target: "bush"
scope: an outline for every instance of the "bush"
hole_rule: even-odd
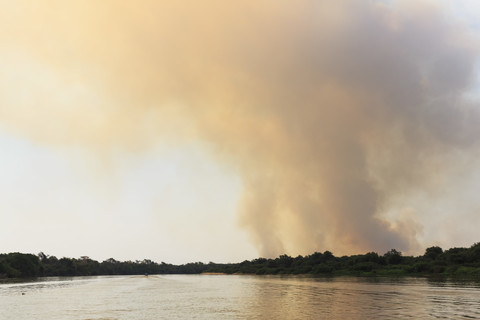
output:
[[[413,265],[413,270],[411,271],[418,273],[422,273],[429,272],[432,270],[432,266],[429,263],[425,262],[421,262]]]
[[[326,274],[331,273],[333,272],[333,268],[330,266],[324,263],[322,263],[313,267],[312,272],[314,274]]]
[[[370,272],[377,268],[377,266],[375,263],[369,262],[363,262],[365,263],[360,263],[354,266],[354,270],[358,271],[369,272]]]

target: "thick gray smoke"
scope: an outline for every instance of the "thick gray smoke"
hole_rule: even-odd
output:
[[[9,42],[27,48],[35,42],[36,58],[64,73],[68,81],[93,83],[112,107],[98,127],[89,128],[91,136],[84,133],[90,118],[82,119],[62,134],[79,143],[121,143],[125,139],[130,144],[145,144],[142,119],[174,105],[194,119],[197,135],[210,142],[219,159],[235,168],[243,178],[245,189],[239,212],[240,225],[248,230],[261,255],[274,256],[285,252],[295,254],[327,249],[341,254],[373,250],[384,252],[389,249],[415,251],[421,228],[415,217],[418,212],[408,211],[409,203],[402,204],[401,199],[412,192],[429,190],[433,195],[458,167],[458,157],[473,155],[478,145],[480,122],[476,104],[467,101],[465,95],[474,80],[478,46],[467,30],[451,19],[436,5],[422,1],[404,1],[388,5],[374,1],[176,1],[171,4],[143,1],[133,3],[105,2],[68,7],[62,2],[52,2],[53,10],[31,12],[29,18],[41,31],[34,28]],[[162,138],[161,130],[151,133]],[[35,29],[38,37],[28,37]],[[55,140],[54,133],[44,139]],[[388,215],[403,210],[406,214]],[[30,124],[22,130],[33,130]]]

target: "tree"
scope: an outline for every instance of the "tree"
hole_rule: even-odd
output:
[[[43,262],[47,261],[48,257],[45,253],[41,252],[39,253],[38,254],[39,259]]]
[[[294,259],[291,257],[285,254],[283,255],[282,255],[278,258],[277,258],[279,266],[289,268],[291,265]]]
[[[402,260],[402,256],[401,252],[400,252],[395,249],[391,249],[391,250],[384,254],[387,264],[400,264]]]
[[[425,252],[424,257],[434,260],[440,255],[443,253],[443,249],[437,246],[433,246],[428,248],[427,248]]]

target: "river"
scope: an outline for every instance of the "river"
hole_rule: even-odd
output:
[[[408,319],[480,319],[480,282],[470,281],[433,280],[424,278],[364,278],[348,277],[318,278],[299,276],[198,275],[197,275],[152,275],[144,276],[88,277],[64,278],[46,278],[29,282],[7,283],[0,284],[0,319],[10,320],[60,320],[167,319]]]

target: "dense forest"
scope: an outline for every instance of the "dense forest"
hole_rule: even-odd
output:
[[[54,256],[49,256],[41,252],[37,255],[21,253],[0,254],[0,278],[21,278],[45,276],[78,276],[111,275],[156,274],[189,274],[212,273],[239,274],[302,274],[325,275],[431,275],[429,274],[480,277],[480,242],[468,248],[452,248],[445,251],[437,246],[427,248],[423,256],[403,256],[401,252],[393,249],[382,255],[372,252],[357,255],[337,257],[328,251],[322,253],[316,252],[310,255],[293,257],[282,255],[275,259],[260,258],[239,263],[219,264],[211,262],[207,264],[200,262],[178,265],[168,264],[163,262],[157,263],[147,259],[140,261],[118,261],[112,258],[99,262],[86,257],[82,257],[78,259],[64,257],[59,259]]]

